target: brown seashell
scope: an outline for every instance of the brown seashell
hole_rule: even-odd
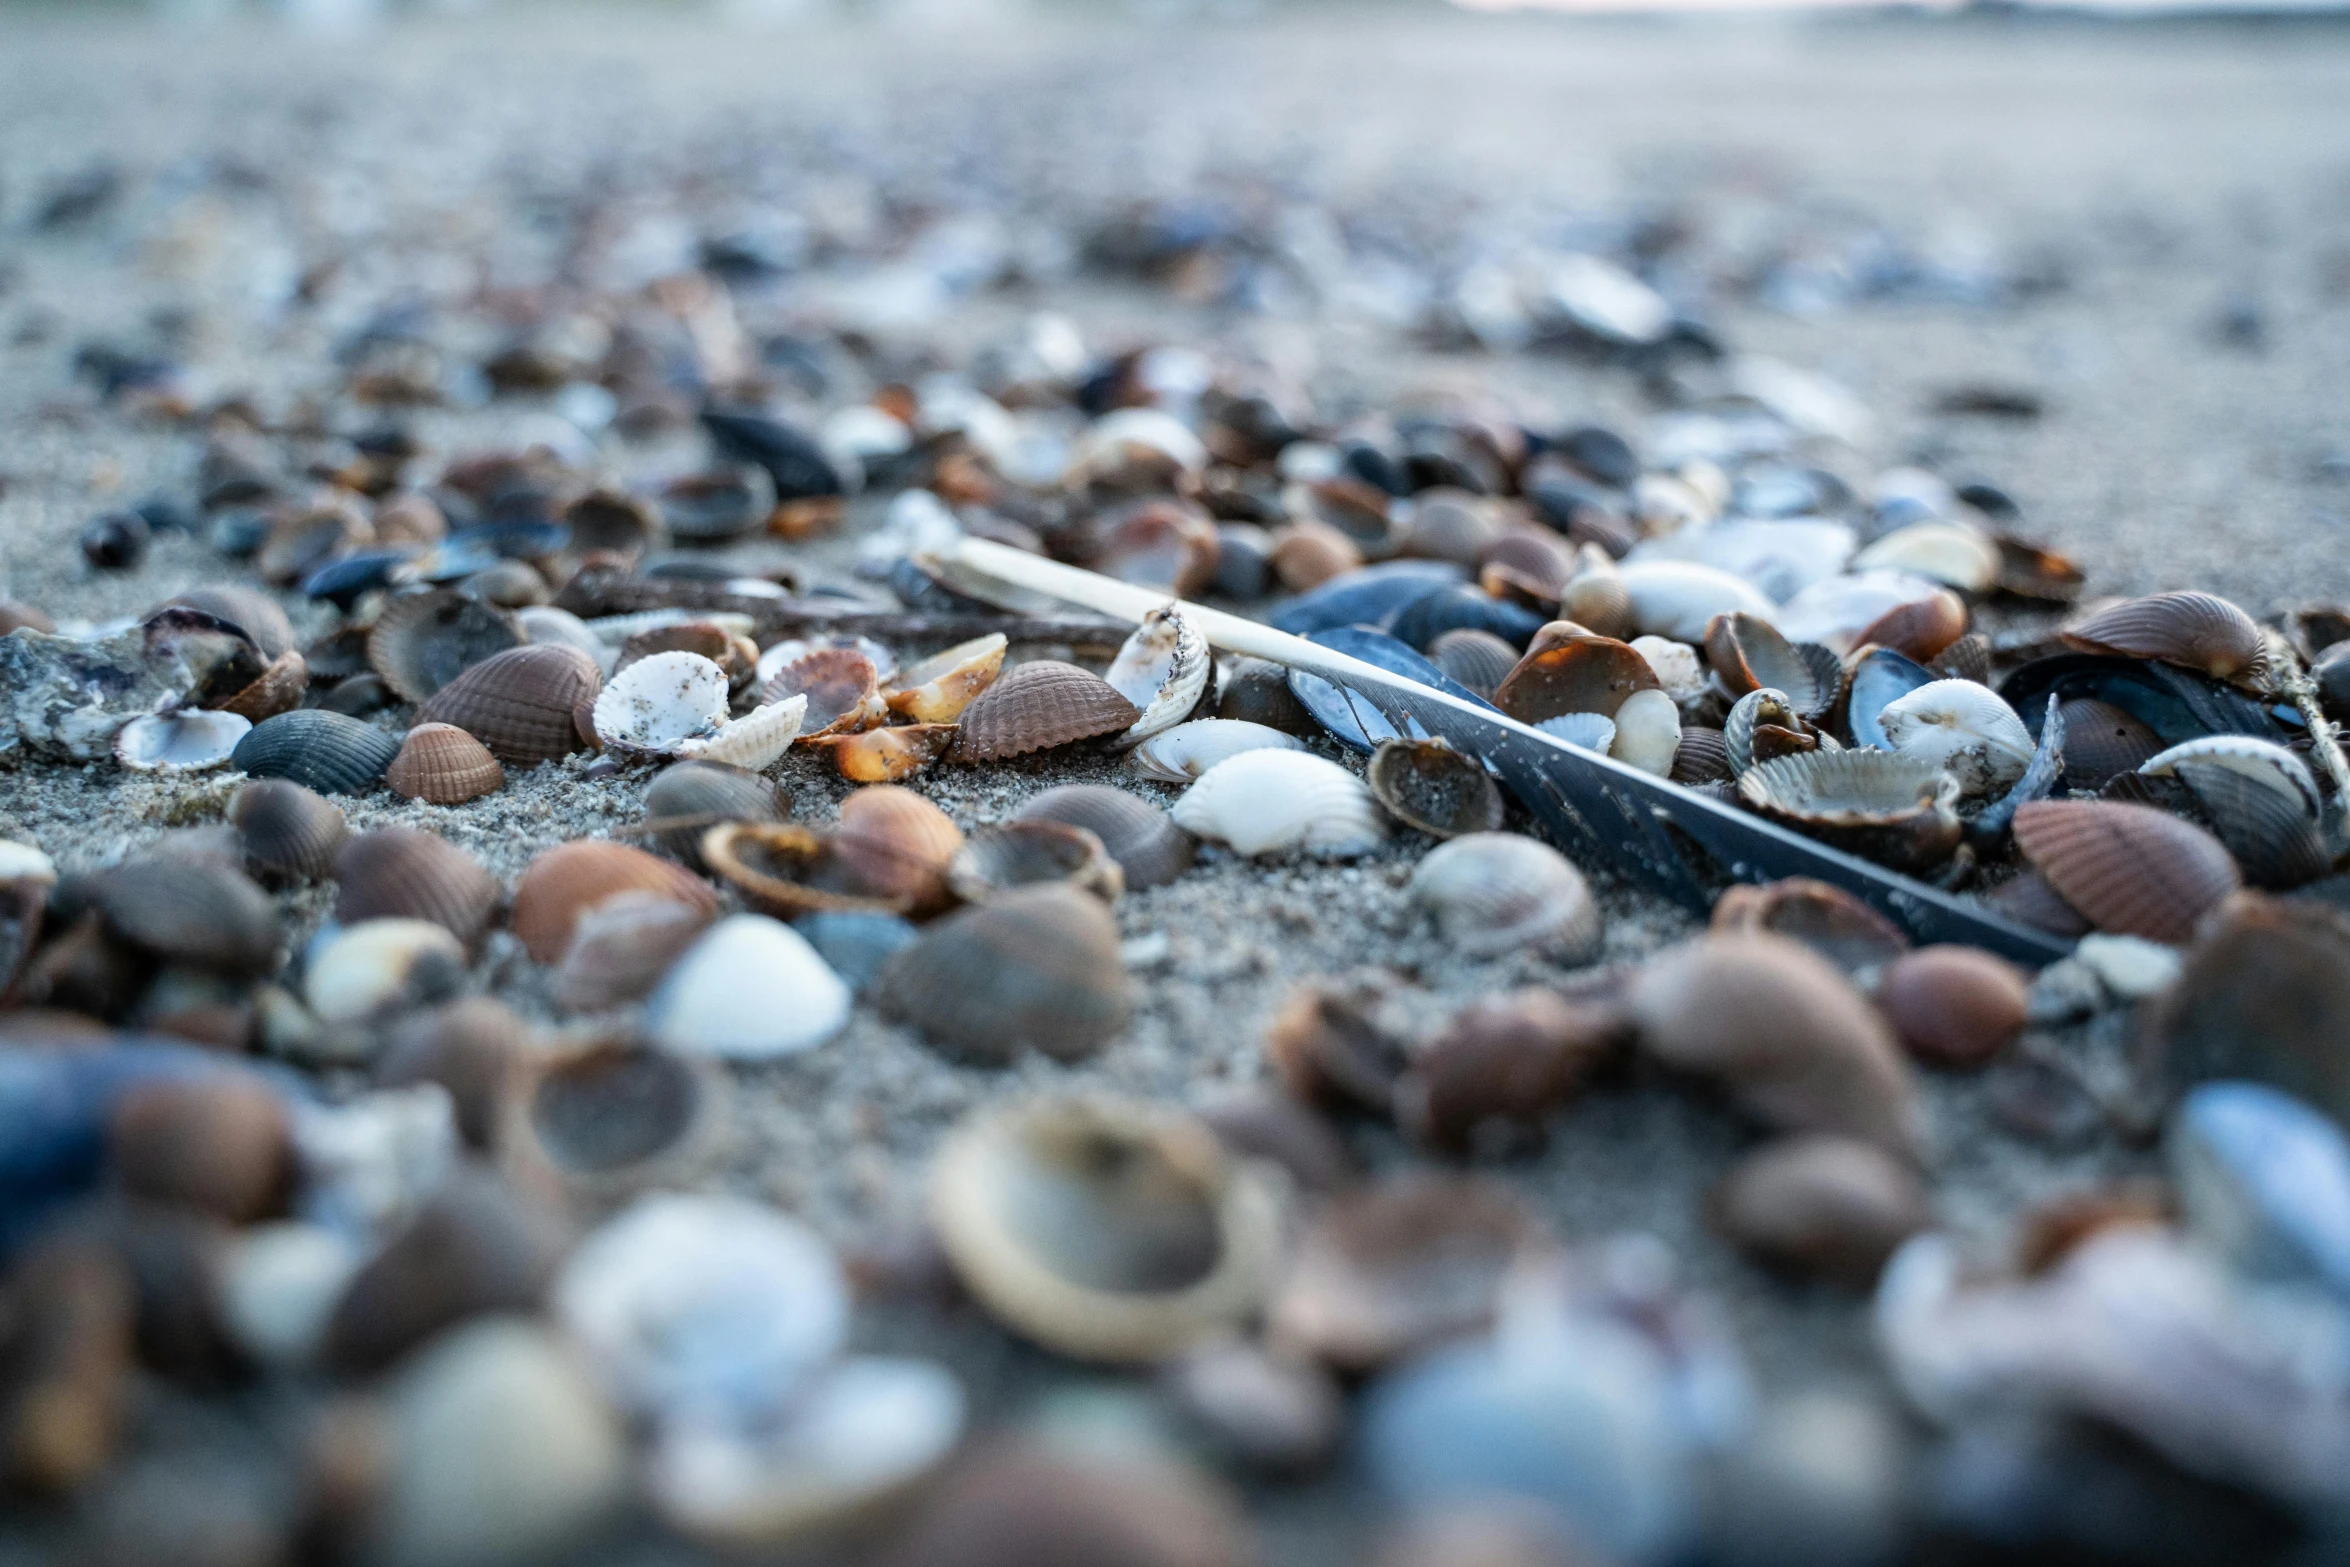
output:
[[[2032,542],[1999,532],[1992,537],[2002,559],[1995,585],[2004,593],[2048,603],[2071,603],[2079,597],[2087,578],[2082,568],[2070,558]]]
[[[466,669],[498,653],[524,645],[524,636],[513,614],[450,588],[396,596],[385,604],[367,638],[367,663],[404,702],[424,703]]]
[[[1571,713],[1594,713],[1611,718],[1633,692],[1660,688],[1648,660],[1625,643],[1604,637],[1588,635],[1570,638],[1526,655],[1496,689],[1494,703],[1510,716],[1530,724]]]
[[[1307,518],[1275,529],[1268,562],[1283,587],[1296,594],[1308,591],[1365,564],[1362,550],[1345,533],[1322,521]]]
[[[487,1152],[498,1147],[501,1123],[532,1050],[531,1030],[508,1006],[489,997],[467,997],[402,1018],[393,1028],[372,1069],[374,1082],[387,1088],[432,1081],[450,1093],[458,1133],[470,1148]]]
[[[1710,726],[1684,725],[1669,777],[1671,782],[1686,786],[1731,782],[1732,772],[1723,731]]]
[[[1854,1135],[1906,1156],[1916,1149],[1920,1132],[1914,1084],[1891,1027],[1837,968],[1799,942],[1768,935],[1714,935],[1683,944],[1648,961],[1634,979],[1629,997],[1643,1048],[1669,1068],[1715,1078],[1755,1117],[1778,1128]]]
[[[1540,1131],[1542,1122],[1571,1098],[1586,1078],[1621,1047],[1628,1032],[1623,1016],[1611,1008],[1570,1003],[1550,990],[1525,989],[1472,1003],[1436,1039],[1413,1057],[1409,1072],[1397,1083],[1394,1098],[1396,1123],[1422,1145],[1452,1153],[1503,1149]]]
[[[1236,660],[1221,683],[1216,717],[1257,723],[1294,735],[1313,737],[1324,732],[1289,687],[1287,669],[1268,661],[1249,657]]]
[[[1003,822],[974,832],[947,867],[948,887],[965,902],[982,903],[1022,886],[1067,885],[1113,903],[1124,893],[1123,872],[1096,835],[1085,829],[1056,821]]]
[[[1439,635],[1429,646],[1428,655],[1447,675],[1482,696],[1489,698],[1516,665],[1520,655],[1498,635],[1476,628],[1458,628]]]
[[[807,744],[830,754],[840,776],[862,783],[893,783],[914,775],[946,753],[957,733],[957,725],[943,723],[899,725],[856,733],[808,737]]]
[[[582,915],[613,896],[627,892],[647,892],[716,915],[718,901],[706,882],[672,863],[627,845],[600,840],[580,840],[545,849],[531,859],[515,887],[510,925],[535,962],[552,963],[562,959]]]
[[[1910,950],[1909,940],[1899,927],[1853,895],[1830,884],[1798,876],[1759,885],[1736,885],[1724,890],[1715,904],[1710,923],[1712,931],[1725,934],[1764,933],[1793,938],[1814,949],[1849,974],[1880,967]]]
[[[2021,806],[2012,825],[2017,842],[2031,862],[2063,898],[2100,930],[2174,943],[2190,940],[2199,921],[2241,885],[2237,867],[2222,843],[2195,825],[2148,807],[2099,801],[2043,800]]]
[[[1061,886],[1019,889],[982,906],[951,914],[889,960],[879,979],[878,994],[884,1012],[921,1030],[925,1037],[958,1060],[990,1065],[1008,1064],[1026,1047],[1063,1062],[1084,1058],[1124,1028],[1132,1007],[1115,919],[1100,900]]]
[[[470,666],[431,697],[417,712],[415,723],[446,722],[472,733],[505,765],[526,767],[557,759],[587,746],[577,716],[591,708],[603,681],[595,659],[579,649],[548,643],[512,648]]]
[[[1993,685],[1993,653],[1989,638],[1979,632],[1969,632],[1943,650],[1930,667],[1939,677],[1963,679],[1985,686]]]
[[[1805,1275],[1825,1277],[1857,1289],[1871,1288],[1885,1261],[1904,1240],[1933,1223],[1929,1197],[1914,1170],[1872,1143],[1842,1136],[1808,1135],[1776,1140],[1744,1158],[1710,1194],[1707,1205],[1712,1226],[1734,1245],[1761,1261]]]
[[[251,1223],[283,1211],[294,1182],[294,1157],[286,1109],[277,1094],[254,1079],[223,1074],[177,1081],[153,1080],[129,1088],[118,1100],[108,1123],[108,1162],[128,1194],[139,1199],[200,1210],[237,1225]]]
[[[953,900],[947,884],[947,870],[964,844],[964,834],[940,808],[912,790],[888,785],[855,790],[840,806],[839,824],[833,838],[833,853],[856,884],[884,896],[906,899],[905,911],[923,916],[945,908]]]
[[[1139,506],[1111,524],[1092,553],[1091,568],[1102,575],[1181,598],[1195,597],[1213,582],[1221,545],[1213,521],[1186,506],[1155,500]]]
[[[2160,593],[2107,606],[2060,630],[2060,639],[2075,650],[2148,659],[2189,669],[2261,694],[2269,689],[2274,673],[2263,631],[2245,612],[2226,600],[2201,591]]]
[[[555,979],[554,1000],[560,1008],[573,1013],[598,1012],[638,1001],[650,994],[670,967],[712,922],[712,910],[647,892],[621,892],[581,913]]]
[[[1361,1174],[1353,1155],[1326,1119],[1284,1093],[1253,1086],[1209,1101],[1197,1112],[1230,1152],[1239,1157],[1268,1161],[1286,1171],[1297,1191],[1311,1197],[1327,1196],[1353,1184]]]
[[[1074,784],[1048,789],[1025,804],[1012,820],[1057,822],[1091,831],[1118,864],[1128,890],[1139,891],[1176,881],[1192,867],[1197,845],[1192,836],[1174,823],[1166,810],[1139,796],[1108,785]]]
[[[2061,703],[2060,712],[2064,726],[2064,788],[2095,792],[2120,775],[2132,773],[2165,748],[2154,731],[2131,713],[2096,699],[2081,698]]]
[[[553,591],[545,575],[527,561],[508,559],[464,577],[456,586],[460,592],[491,605],[507,609],[522,609],[551,603]]]
[[[1800,718],[1818,719],[1835,705],[1842,689],[1843,667],[1832,652],[1815,644],[1791,644],[1769,623],[1743,611],[1715,616],[1708,624],[1704,644],[1708,667],[1732,699],[1756,690],[1775,689],[1782,693],[1788,705]]]
[[[1989,892],[1986,901],[2004,917],[2068,940],[2089,933],[2094,926],[2061,896],[2041,873],[2027,870]]]
[[[2024,977],[2013,965],[1982,949],[1956,945],[1932,945],[1904,954],[1885,968],[1875,998],[1912,1056],[1931,1065],[1969,1069],[1984,1065],[2021,1035],[2028,1017],[2028,989]]]
[[[761,701],[772,704],[803,693],[808,698],[800,728],[800,739],[867,728],[881,722],[887,713],[879,692],[878,674],[871,659],[853,648],[819,648],[779,670],[763,691]]]
[[[602,550],[623,552],[644,551],[658,544],[664,531],[656,509],[643,499],[618,490],[598,489],[581,496],[565,510],[563,519],[571,528],[572,548],[581,552]]]
[[[151,852],[76,882],[103,918],[108,936],[168,961],[235,976],[258,977],[277,967],[283,933],[274,901],[232,865],[212,859]]]
[[[1386,1116],[1393,1107],[1396,1086],[1409,1065],[1411,1038],[1394,1013],[1401,987],[1384,971],[1368,970],[1344,979],[1311,982],[1294,991],[1269,1024],[1264,1041],[1264,1056],[1292,1097],[1307,1105],[1328,1109],[1351,1108]]]
[[[889,711],[920,726],[948,725],[960,718],[966,708],[998,679],[1008,642],[1001,633],[992,633],[954,646],[903,668],[885,699]]]
[[[2244,892],[2229,900],[2206,934],[2189,950],[2178,981],[2146,1007],[2144,1039],[2174,1082],[2181,1085],[2217,1078],[2248,1078],[2278,1086],[2350,1124],[2350,1053],[2342,1049],[2342,1020],[2350,1015],[2350,917],[2311,898],[2279,899]]]
[[[838,841],[802,826],[788,823],[724,823],[706,830],[699,854],[711,873],[737,889],[753,906],[787,917],[818,911],[855,911],[903,914],[912,907],[912,895],[888,886],[877,887],[864,880],[860,867],[837,854]]]
[[[284,779],[258,779],[241,786],[227,813],[238,834],[246,862],[257,874],[300,880],[318,880],[332,873],[336,854],[348,833],[342,810],[308,788]]]
[[[426,722],[409,731],[401,749],[385,772],[386,785],[396,794],[438,805],[456,805],[492,792],[504,785],[504,769],[479,740],[451,724]]]
[[[1547,1246],[1549,1236],[1514,1194],[1498,1182],[1468,1177],[1417,1173],[1389,1178],[1333,1200],[1293,1245],[1288,1270],[1267,1311],[1267,1338],[1281,1349],[1351,1372],[1370,1371],[1440,1343],[1478,1332],[1490,1323],[1504,1278],[1523,1257]]]
[[[1968,618],[1965,602],[1949,590],[1938,590],[1928,596],[1894,608],[1864,629],[1853,642],[1855,649],[1871,645],[1889,647],[1921,663],[1928,663],[1966,633]]]
[[[726,821],[778,821],[788,816],[789,800],[771,779],[727,763],[690,759],[672,764],[655,778],[644,793],[645,826],[670,853],[696,871],[704,869],[699,852],[700,840],[710,827]]]
[[[219,704],[219,708],[256,723],[301,705],[309,680],[307,664],[299,651],[289,650],[274,659],[256,679]]]
[[[991,686],[965,711],[947,758],[964,764],[1000,760],[1123,732],[1140,717],[1140,710],[1100,677],[1062,661],[1039,660],[1016,667]]]
[[[1559,535],[1538,527],[1520,526],[1509,529],[1485,547],[1478,562],[1480,585],[1492,596],[1539,608],[1555,608],[1576,570],[1576,554]]]
[[[1468,833],[1499,831],[1505,815],[1501,792],[1482,763],[1439,740],[1416,741],[1396,739],[1380,743],[1367,770],[1366,781],[1382,806],[1404,823],[1437,838],[1449,839]]]
[[[996,1438],[925,1491],[910,1527],[878,1560],[878,1567],[1135,1567],[1254,1567],[1261,1558],[1238,1501],[1197,1471],[1164,1460]]]
[[[524,1166],[542,1164],[567,1185],[610,1196],[691,1176],[719,1141],[727,1121],[727,1081],[712,1062],[624,1040],[603,1040],[546,1056],[533,1063],[525,1086],[508,1098],[502,1136],[508,1148],[520,1152]]]
[[[351,837],[337,854],[334,871],[339,890],[334,917],[346,927],[368,919],[401,918],[424,920],[441,926],[471,949],[490,923],[504,892],[496,878],[460,849],[431,833],[403,827],[388,827]]]

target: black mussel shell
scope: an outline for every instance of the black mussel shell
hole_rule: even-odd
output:
[[[759,415],[708,410],[700,417],[719,452],[730,460],[754,464],[764,469],[774,482],[778,502],[845,494],[844,481],[823,449],[811,436],[782,422]]]
[[[1521,650],[1546,621],[1545,615],[1493,597],[1474,586],[1461,584],[1423,595],[1401,610],[1392,627],[1395,638],[1424,653],[1437,637],[1449,631],[1467,629],[1487,631]]]
[[[2166,747],[2213,734],[2240,733],[2276,742],[2294,733],[2260,702],[2236,688],[2166,664],[2077,652],[2035,660],[2010,673],[1997,687],[2002,697],[2036,731],[2051,692],[2066,700],[2092,698],[2127,712],[2152,729]]]
[[[1466,573],[1460,566],[1448,562],[1405,560],[1382,563],[1344,574],[1285,603],[1269,617],[1275,628],[1296,635],[1308,635],[1353,625],[1384,625],[1419,598],[1434,590],[1463,582]]]
[[[1352,749],[1370,753],[1381,741],[1403,737],[1396,727],[1365,697],[1308,671],[1292,670],[1288,679],[1293,694],[1325,729]],[[1352,626],[1314,633],[1309,640],[1493,712],[1501,710],[1446,674],[1430,660],[1394,637],[1366,627]]]
[[[322,709],[297,709],[265,720],[246,734],[231,754],[230,766],[255,778],[279,777],[294,781],[322,794],[363,792],[378,782],[401,747],[401,739],[357,719]]]

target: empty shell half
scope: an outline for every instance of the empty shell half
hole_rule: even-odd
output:
[[[1173,806],[1172,817],[1185,831],[1248,856],[1300,851],[1326,858],[1341,858],[1372,851],[1389,836],[1376,801],[1363,781],[1338,764],[1302,751],[1282,749],[1247,750],[1207,770]]]
[[[117,732],[113,749],[118,762],[127,769],[144,772],[182,773],[206,770],[224,765],[253,726],[249,720],[232,712],[190,709],[168,714],[152,714],[133,719]]]
[[[1150,612],[1122,645],[1105,676],[1108,684],[1140,710],[1140,715],[1121,737],[1122,744],[1134,745],[1185,721],[1210,697],[1214,673],[1213,657],[1203,635],[1172,604]]]
[[[1547,845],[1517,834],[1485,832],[1460,837],[1433,850],[1415,866],[1408,886],[1413,899],[1431,914],[1442,937],[1463,954],[1483,958],[1518,952],[1569,962],[1585,962],[1596,953],[1602,934],[1601,916],[1592,892],[1578,867]]]
[[[1069,886],[1114,903],[1124,893],[1123,869],[1091,831],[1061,822],[1031,820],[1002,823],[975,831],[947,867],[947,883],[956,896],[969,903],[982,903],[1019,887],[1048,884]]]
[[[1504,811],[1500,790],[1482,763],[1440,740],[1395,740],[1383,741],[1366,768],[1366,780],[1380,804],[1401,821],[1441,840],[1467,833],[1496,831],[1502,824]]]
[[[1756,812],[1841,849],[1905,870],[1928,870],[1948,859],[1957,847],[1962,828],[1954,806],[1959,794],[1957,782],[1938,766],[1896,753],[1862,750],[1809,752],[1760,763],[1741,774],[1737,786],[1741,798]]]
[[[922,724],[953,724],[967,707],[998,678],[1008,644],[1002,633],[990,633],[904,667],[886,698],[887,707],[895,714]]]
[[[1242,719],[1210,718],[1179,724],[1143,742],[1134,753],[1136,767],[1145,777],[1174,784],[1188,784],[1224,760],[1249,750],[1268,749],[1303,751],[1307,748],[1296,736],[1271,726]]]

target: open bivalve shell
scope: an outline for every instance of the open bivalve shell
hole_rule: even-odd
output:
[[[764,1060],[800,1053],[824,1043],[848,1023],[853,993],[798,933],[775,919],[744,913],[717,922],[678,959],[646,1005],[648,1036],[665,1048],[684,1054],[739,1060]]]
[[[1546,844],[1518,834],[1483,832],[1462,836],[1431,851],[1415,866],[1408,885],[1412,898],[1431,913],[1443,938],[1464,954],[1483,959],[1521,951],[1568,962],[1585,962],[1596,953],[1602,936],[1601,914],[1586,880],[1574,864]]]
[[[1838,848],[1908,871],[1928,870],[1948,859],[1958,846],[1962,828],[1955,807],[1960,792],[1957,782],[1938,766],[1902,754],[1862,750],[1809,752],[1760,763],[1738,776],[1738,795],[1756,812]]]
[[[484,744],[467,732],[447,723],[428,723],[412,728],[386,772],[386,785],[401,796],[438,805],[455,805],[495,791],[504,785],[504,769]]]
[[[1882,707],[1878,719],[1893,751],[1949,772],[1959,783],[1962,795],[1998,794],[2021,778],[2031,762],[2036,748],[2032,734],[1999,694],[1970,680],[1935,680],[1903,695]]]
[[[728,1079],[709,1062],[625,1040],[605,1039],[536,1056],[530,1066],[527,1082],[504,1100],[499,1145],[509,1158],[542,1164],[564,1183],[593,1194],[640,1190],[647,1182],[683,1179],[697,1173],[720,1139],[727,1123]]]
[[[808,699],[804,693],[765,705],[742,718],[729,720],[729,678],[715,662],[690,652],[666,652],[649,656],[619,672],[594,700],[593,725],[598,740],[609,750],[650,757],[685,756],[730,763],[755,772],[774,762],[797,736]]]
[[[1210,718],[1179,724],[1143,742],[1134,752],[1136,769],[1149,779],[1176,784],[1188,784],[1221,762],[1246,751],[1260,749],[1303,751],[1307,748],[1296,736],[1271,726],[1242,719]]]
[[[1001,760],[1128,731],[1141,717],[1141,710],[1104,680],[1072,664],[1050,660],[1039,660],[1018,666],[991,685],[963,713],[948,759],[966,764]]]
[[[370,1022],[454,998],[464,986],[467,955],[455,936],[440,924],[422,919],[385,918],[365,920],[342,927],[310,953],[304,978],[303,998],[320,1021],[330,1025]]]
[[[842,647],[815,650],[778,670],[763,688],[763,701],[772,705],[800,695],[807,699],[801,725],[802,738],[866,729],[881,722],[887,714],[879,692],[879,673],[871,659],[859,651]]]
[[[1817,750],[1823,742],[1818,731],[1801,719],[1784,693],[1772,688],[1759,688],[1738,699],[1724,719],[1722,731],[1725,757],[1733,777],[1743,776],[1751,768],[1764,762]]]
[[[347,835],[347,823],[340,809],[308,788],[283,779],[261,779],[243,785],[232,802],[228,814],[238,833],[249,868],[264,875],[306,880],[322,879],[332,873],[336,855]]]
[[[1800,718],[1817,720],[1834,706],[1842,690],[1843,672],[1836,654],[1816,643],[1793,644],[1770,622],[1742,612],[1717,617],[1708,626],[1704,643],[1708,666],[1732,700],[1759,689],[1777,689]]]
[[[689,759],[672,765],[655,778],[644,793],[645,827],[666,850],[697,871],[703,868],[699,853],[700,840],[711,827],[727,821],[779,821],[786,815],[789,803],[772,780],[731,764]]]
[[[870,850],[863,858],[842,852],[841,839],[792,823],[721,823],[705,832],[699,854],[709,872],[737,889],[756,906],[787,916],[824,911],[906,913],[914,906],[916,893],[891,881],[868,881],[867,868],[876,861],[885,872],[901,869],[895,854]]]
[[[1173,820],[1188,832],[1249,857],[1298,850],[1324,858],[1341,858],[1368,852],[1386,842],[1388,832],[1372,793],[1351,771],[1321,757],[1285,749],[1248,750],[1211,768],[1173,805]]]
[[[996,681],[1009,643],[1002,633],[990,633],[904,667],[884,701],[891,712],[919,724],[950,724],[959,719],[965,709]]]
[[[1166,1360],[1211,1337],[1236,1330],[1257,1310],[1274,1272],[1281,1244],[1281,1201],[1258,1167],[1230,1159],[1207,1126],[1188,1116],[1114,1100],[1070,1098],[1037,1101],[985,1114],[954,1132],[938,1156],[929,1187],[934,1231],[966,1287],[1005,1323],[1042,1346],[1079,1358],[1116,1364]]]
[[[558,643],[512,648],[467,667],[421,706],[414,723],[446,722],[474,735],[505,765],[526,767],[559,759],[589,744],[580,724],[597,699],[602,683],[601,666],[588,653]]]
[[[1115,920],[1102,900],[1061,885],[1020,888],[940,920],[885,963],[876,992],[884,1013],[918,1028],[928,1040],[956,1059],[987,1065],[1006,1065],[1029,1047],[1064,1063],[1088,1056],[1127,1025],[1132,1003]]]
[[[1014,821],[1052,821],[1091,831],[1121,868],[1127,888],[1136,892],[1175,881],[1193,866],[1197,842],[1171,819],[1167,811],[1150,801],[1109,785],[1073,784],[1048,789],[1031,800],[1015,815]]]
[[[496,654],[522,645],[526,642],[515,615],[453,589],[444,588],[393,597],[385,606],[367,635],[367,659],[370,666],[404,702],[423,704],[468,668]]]
[[[1122,745],[1133,746],[1184,721],[1211,699],[1215,664],[1205,638],[1172,604],[1148,613],[1122,646],[1105,675],[1107,683],[1140,711],[1140,715],[1119,739]]]
[[[217,705],[220,710],[256,723],[299,706],[308,688],[309,670],[304,656],[299,651],[288,651],[275,659],[249,684]]]
[[[1498,831],[1505,809],[1499,789],[1482,764],[1440,740],[1417,741],[1396,739],[1382,742],[1366,769],[1366,779],[1375,797],[1395,818],[1438,839],[1451,839],[1466,833]]]
[[[515,886],[510,924],[535,962],[552,963],[563,957],[583,916],[607,900],[630,891],[648,893],[715,915],[718,901],[707,884],[681,867],[636,848],[604,840],[584,839],[552,846],[533,857]]]
[[[125,724],[115,737],[114,753],[121,766],[139,772],[183,773],[207,770],[224,765],[253,726],[247,718],[225,711],[185,710],[176,713],[144,715]]]
[[[1065,885],[1114,903],[1124,892],[1123,870],[1094,833],[1062,822],[1032,820],[1001,823],[975,831],[947,867],[947,886],[966,903],[982,903],[1022,886]]]
[[[2223,844],[2191,823],[2150,807],[2101,801],[2045,800],[2026,804],[2016,812],[2013,831],[2020,848],[2061,897],[2100,930],[2175,944],[2190,940],[2201,920],[2241,884],[2238,868]]]
[[[2193,670],[2257,693],[2266,692],[2274,674],[2265,636],[2256,622],[2236,605],[2208,593],[2188,591],[2164,593],[2126,601],[2094,612],[2060,632],[2063,642],[2079,651],[2149,659]]]

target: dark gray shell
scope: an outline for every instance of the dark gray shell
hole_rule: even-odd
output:
[[[914,1026],[951,1058],[975,1064],[1006,1066],[1028,1047],[1065,1063],[1089,1056],[1125,1027],[1132,1008],[1115,919],[1102,900],[1064,885],[1020,888],[990,902],[946,917],[888,961],[878,982],[883,1011]]]
[[[335,876],[338,886],[336,919],[347,926],[367,919],[398,918],[426,920],[442,926],[470,948],[485,930],[504,894],[498,879],[461,850],[433,833],[393,826],[349,838],[336,857]]]
[[[1404,608],[1395,621],[1392,634],[1415,650],[1426,651],[1439,635],[1455,630],[1478,630],[1490,633],[1522,650],[1547,621],[1545,615],[1491,596],[1475,585],[1459,584],[1427,593]]]
[[[1196,840],[1174,822],[1166,810],[1147,800],[1109,785],[1074,784],[1048,789],[1032,799],[1013,817],[1015,821],[1047,820],[1092,831],[1123,870],[1127,889],[1136,891],[1173,882],[1190,869],[1196,853]]]
[[[264,659],[273,661],[298,645],[287,615],[274,599],[257,589],[236,584],[219,584],[200,587],[175,596],[166,603],[192,608],[214,616],[240,629],[255,645]]]
[[[1932,682],[1935,677],[1928,669],[1891,648],[1876,648],[1856,663],[1850,682],[1849,727],[1855,745],[1889,751],[1894,749],[1879,720],[1884,708],[1907,693]]]
[[[230,766],[255,778],[285,778],[322,794],[365,792],[379,782],[401,746],[400,739],[359,720],[322,709],[297,709],[264,720],[244,736],[230,756]]]
[[[263,874],[313,881],[331,874],[335,855],[347,835],[347,824],[341,810],[307,787],[288,779],[259,779],[240,788],[228,812],[249,865]]]

